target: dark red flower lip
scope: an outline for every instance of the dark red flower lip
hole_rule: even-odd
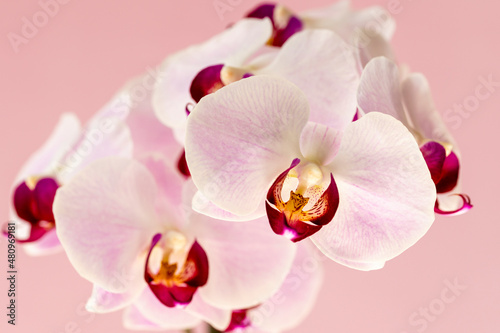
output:
[[[183,307],[189,304],[198,288],[204,286],[208,280],[209,268],[207,255],[199,243],[195,240],[189,251],[185,262],[180,274],[176,274],[177,268],[176,264],[169,265],[168,261],[162,261],[160,271],[154,275],[149,268],[149,262],[152,251],[162,238],[162,234],[156,234],[153,238],[151,244],[146,260],[144,276],[146,282],[153,293],[161,303],[168,307]]]
[[[290,14],[285,26],[282,22],[276,22],[276,10],[279,10],[284,7],[277,7],[280,5],[272,4],[264,4],[259,6],[245,16],[252,18],[258,18],[262,19],[266,17],[270,19],[273,25],[273,34],[271,38],[268,43],[270,45],[280,47],[292,36],[303,29],[303,24],[299,17]]]
[[[312,208],[307,211],[302,210],[307,203],[308,199],[299,194],[296,194],[292,191],[289,201],[285,204],[281,198],[281,194],[284,182],[289,172],[300,163],[300,159],[294,159],[290,167],[280,174],[268,191],[266,203],[266,210],[270,225],[272,229],[276,234],[285,236],[294,242],[297,242],[310,236],[317,232],[332,220],[338,208],[339,202],[339,195],[336,183],[332,174],[330,174],[330,184],[317,201]],[[294,211],[288,211],[288,203],[293,201]]]
[[[224,84],[221,79],[221,72],[224,66],[223,64],[217,64],[205,68],[200,71],[195,77],[192,81],[190,89],[191,96],[196,103],[197,103],[205,96],[216,91],[224,86]]]
[[[430,141],[419,147],[422,153],[429,169],[432,178],[436,186],[437,193],[446,193],[452,191],[456,186],[458,182],[460,164],[457,156],[452,150],[448,155],[445,148],[442,144],[435,141]]]
[[[55,222],[52,207],[57,189],[60,187],[57,181],[51,177],[44,177],[37,180],[35,184],[30,186],[24,181],[18,185],[14,191],[13,198],[13,205],[17,215],[21,219],[27,222],[32,226],[28,238],[15,240],[20,243],[29,243],[37,241],[55,227]],[[5,230],[3,232],[5,236]]]

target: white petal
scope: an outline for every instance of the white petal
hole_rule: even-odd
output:
[[[194,182],[203,195],[219,207],[236,215],[244,216],[256,211],[263,202],[268,189],[274,179],[291,164],[294,158],[300,156],[299,145],[300,134],[307,121],[309,114],[307,100],[304,95],[296,86],[282,79],[258,75],[231,84],[203,98],[189,117],[186,140],[186,157]]]
[[[132,305],[124,310],[123,315],[123,324],[126,329],[133,330],[159,331],[164,331],[164,328],[152,322],[145,318],[142,314],[137,308],[136,306]]]
[[[102,158],[113,156],[122,157],[132,157],[133,149],[133,145],[131,135],[127,126],[118,118],[108,118],[102,121],[109,121],[109,124],[112,124],[108,132],[104,132],[102,128],[94,127],[87,127],[83,132],[78,141],[65,156],[61,161],[61,167],[58,171],[57,175],[63,184],[68,181],[91,163]]]
[[[198,72],[208,66],[219,64],[224,64],[237,67],[242,65],[243,61],[265,44],[272,34],[272,25],[269,19],[264,20],[247,18],[238,22],[220,34],[202,44],[193,46],[168,57],[161,66],[159,77],[153,96],[153,105],[158,118],[169,127],[178,128],[184,127],[186,119],[186,104],[192,102],[190,91],[191,82]]]
[[[133,303],[141,294],[144,288],[145,287],[140,285],[124,293],[113,293],[106,290],[94,284],[92,294],[88,300],[85,307],[87,311],[95,313],[107,313],[116,311],[126,307]]]
[[[348,1],[342,1],[329,7],[312,10],[300,15],[305,24],[306,28],[319,29],[329,29],[334,31],[347,41],[352,42],[353,34],[360,29],[367,29],[382,35],[385,39],[390,40],[395,30],[395,21],[385,9],[379,6],[373,6],[356,11],[351,9]]]
[[[255,219],[260,217],[266,215],[265,204],[264,202],[260,205],[258,209],[252,213],[248,215],[242,216],[235,215],[230,212],[220,208],[203,195],[200,191],[197,191],[194,196],[192,202],[192,209],[197,212],[212,218],[217,219],[229,221],[246,221]]]
[[[174,136],[174,131],[159,121],[154,112],[152,104],[152,95],[154,86],[158,78],[156,77],[157,73],[152,70],[148,70],[148,72],[130,81],[127,88],[130,98],[130,112],[126,119],[126,123],[130,130],[134,148],[134,157],[140,159],[149,156],[159,154],[169,159],[169,167],[172,169],[177,167],[177,162],[179,157],[183,151],[183,147],[178,142]]]
[[[338,151],[340,144],[342,133],[324,125],[312,122],[308,122],[301,135],[301,139],[300,143],[302,155],[309,161],[314,161],[321,165],[329,164]]]
[[[458,148],[455,142],[437,110],[434,104],[431,94],[429,85],[425,77],[419,73],[412,73],[404,80],[402,87],[404,102],[406,106],[411,120],[416,129],[423,134],[425,138],[453,145],[453,151],[459,156]]]
[[[210,324],[210,325],[218,330],[223,331],[229,326],[231,320],[232,310],[228,309],[220,309],[212,306],[206,303],[201,297],[198,291],[194,296],[191,303],[187,306],[185,310],[192,315],[201,319]]]
[[[310,243],[306,241],[298,244],[298,251],[291,270],[283,284],[277,293],[258,307],[249,311],[248,316],[254,326],[266,332],[280,332],[294,328],[304,320],[306,316],[310,313],[314,306],[323,281],[324,272],[323,267],[324,256]]]
[[[192,328],[201,323],[201,319],[189,313],[184,309],[180,308],[171,308],[167,307],[159,301],[149,288],[146,288],[140,297],[134,304],[143,316],[149,321],[165,329],[173,330],[176,329],[183,330]]]
[[[366,66],[362,74],[360,84],[358,90],[358,107],[365,113],[376,111],[390,115],[399,120],[408,127],[408,123],[403,106],[399,71],[397,65],[389,59],[382,57],[378,57],[371,60]]]
[[[280,76],[285,78],[298,86],[304,93],[308,99],[310,106],[310,116],[309,120],[335,128],[341,129],[351,122],[356,111],[356,95],[359,79],[354,56],[351,52],[345,49],[345,42],[333,32],[326,30],[306,30],[292,36],[283,46],[273,63],[257,72]]]
[[[119,158],[106,158],[93,163],[57,191],[53,208],[57,226],[57,234],[71,262],[80,275],[111,292],[119,293],[126,292],[138,284],[145,284],[143,277],[146,251],[154,234],[160,227],[154,208],[157,191],[154,179],[145,167],[135,161]]]
[[[358,51],[357,54],[359,65],[361,69],[365,67],[371,59],[382,56],[391,60],[395,62],[396,58],[392,49],[391,43],[382,36],[378,34],[374,34],[367,31],[360,30],[360,32],[355,36],[355,40],[354,42]]]
[[[389,116],[378,113],[370,113],[350,125],[343,135],[339,151],[331,165],[331,169],[337,184],[340,198],[339,207],[333,220],[311,238],[322,252],[334,259],[340,258],[348,262],[381,263],[398,255],[411,246],[425,234],[434,220],[435,187],[426,164],[416,142],[411,134],[400,122]]]
[[[291,267],[294,257],[296,248],[288,239],[275,235],[270,229],[267,218],[244,222],[234,223],[213,219],[194,213],[191,218],[192,228],[198,241],[207,254],[209,262],[209,278],[207,284],[199,290],[200,294],[207,303],[220,308],[229,309],[245,309],[259,304],[274,294],[283,282]]]

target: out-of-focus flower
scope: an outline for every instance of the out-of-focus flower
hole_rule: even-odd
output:
[[[255,76],[232,84],[202,99],[188,118],[186,142],[186,156],[194,182],[201,194],[193,201],[194,209],[213,216],[235,220],[267,214],[274,231],[297,241],[316,233],[311,239],[330,258],[349,266],[364,269],[380,268],[384,262],[398,255],[417,241],[428,230],[434,219],[435,189],[424,159],[411,133],[396,119],[380,113],[370,114],[339,129],[308,121],[310,116],[307,98],[297,87],[285,80],[266,76]],[[343,111],[325,107],[314,112],[327,114]],[[207,199],[204,205],[200,195]]]
[[[91,119],[86,127],[82,128],[78,119],[75,115],[67,113],[63,115],[50,137],[41,148],[30,157],[17,176],[13,188],[13,197],[11,209],[11,219],[20,225],[17,229],[17,242],[26,243],[24,247],[29,254],[36,255],[50,254],[61,249],[55,231],[56,224],[52,211],[52,204],[57,189],[64,184],[89,163],[105,156],[132,156],[132,140],[128,128],[121,121],[126,113],[113,107],[117,105],[116,100],[123,100],[127,98],[120,91],[111,102],[101,109],[99,113]]]
[[[249,61],[250,56],[263,46],[271,34],[271,25],[269,19],[259,20],[250,18],[242,20],[218,36],[203,44],[192,47],[168,58],[164,63],[162,69],[162,78],[154,91],[153,104],[160,120],[175,131],[180,142],[184,142],[186,120],[188,116],[186,105],[193,102],[197,103],[203,97],[227,85],[250,76],[266,74],[285,78],[300,87],[309,99],[311,104],[311,120],[319,121],[315,111],[327,105],[345,112],[321,113],[321,122],[333,125],[346,124],[354,118],[356,103],[356,90],[359,80],[354,53],[343,50],[344,41],[333,32],[325,30],[308,30],[295,34],[277,51]]]
[[[97,294],[104,292],[114,293],[114,299],[118,298],[118,304],[110,303],[113,309],[121,308],[132,303],[150,321],[162,325],[180,325],[184,328],[192,327],[194,319],[201,318],[221,330],[228,325],[231,309],[252,307],[262,302],[276,292],[289,271],[294,257],[295,249],[289,242],[268,232],[265,219],[238,224],[212,219],[183,208],[181,195],[183,187],[190,187],[179,174],[169,172],[167,167],[150,169],[133,160],[117,158],[108,158],[95,162],[80,173],[57,192],[54,204],[54,214],[58,224],[57,233],[72,264],[80,274],[97,286]],[[179,307],[186,309],[185,322],[169,321],[167,313],[175,317]],[[148,316],[155,307],[166,316]],[[186,200],[191,201],[193,190],[185,190]],[[99,311],[99,301],[91,301],[95,311]],[[127,277],[119,283],[115,280],[117,275]],[[160,184],[159,179],[169,179]],[[103,311],[110,310],[105,305]],[[201,297],[195,302],[196,295]]]
[[[352,9],[348,0],[343,0],[324,8],[319,8],[307,11],[303,13],[295,14],[283,5],[272,3],[263,4],[248,13],[246,17],[259,18],[261,19],[266,18],[270,19],[273,25],[273,33],[271,37],[268,41],[268,45],[281,46],[294,34],[307,29],[327,29],[335,32],[343,38],[348,43],[352,42],[359,37],[360,33],[362,32],[380,36],[386,40],[390,40],[395,30],[395,21],[386,10],[378,6],[373,6],[357,11]]]
[[[401,121],[413,134],[427,163],[438,194],[438,199],[435,206],[436,214],[455,215],[463,213],[472,208],[469,196],[460,193],[459,176],[459,151],[457,145],[437,111],[432,99],[428,82],[421,73],[412,73],[405,76],[401,75],[399,68],[393,61],[384,57],[378,57],[371,60],[366,66],[363,72],[358,93],[358,99],[359,109],[364,113],[375,111],[386,113]]]

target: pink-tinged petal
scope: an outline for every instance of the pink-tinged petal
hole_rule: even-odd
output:
[[[429,85],[425,77],[419,73],[412,73],[403,81],[402,88],[403,98],[411,120],[416,129],[424,136],[424,138],[444,143],[451,144],[454,152],[459,156],[459,154],[457,146],[436,108],[433,101]]]
[[[471,204],[471,200],[469,196],[465,194],[451,194],[447,196],[456,196],[462,200],[462,202],[459,206],[458,208],[450,210],[444,210],[441,206],[439,201],[443,199],[438,197],[436,201],[435,208],[435,212],[441,215],[451,216],[455,216],[463,214],[470,210],[474,206]]]
[[[307,99],[297,87],[285,80],[263,75],[258,75],[231,84],[202,99],[188,118],[186,142],[186,157],[194,183],[206,198],[221,208],[239,216],[249,215],[263,205],[266,192],[276,175],[282,172],[296,156],[300,156],[299,145],[300,134],[307,121],[309,113]]]
[[[168,222],[177,225],[175,226],[181,229],[185,222],[182,216],[182,189],[185,181],[183,176],[179,174],[176,170],[172,169],[172,158],[165,157],[161,154],[148,154],[139,159],[138,159],[148,170],[153,176],[158,189],[158,193],[155,204],[156,212],[157,210],[159,216],[170,216]]]
[[[266,214],[265,207],[261,206],[255,211],[249,215],[241,216],[236,215],[217,206],[207,198],[199,191],[196,191],[192,201],[192,209],[197,212],[212,218],[217,219],[229,221],[246,221],[255,219],[261,217]]]
[[[224,330],[228,325],[230,321],[232,311],[227,309],[220,309],[212,306],[206,303],[199,294],[195,294],[191,302],[184,310],[194,316],[199,318],[206,322],[208,322],[210,325],[218,330]]]
[[[381,263],[395,257],[418,241],[427,231],[434,220],[434,205],[436,197],[435,187],[424,159],[413,136],[400,122],[389,116],[378,113],[370,113],[350,125],[344,133],[338,154],[330,166],[335,178],[340,196],[339,206],[334,219],[311,238],[321,251],[333,259],[340,258],[349,262]]]
[[[303,242],[298,245],[297,254],[293,263],[292,269],[286,278],[279,291],[258,307],[249,310],[247,316],[252,326],[257,328],[265,332],[282,332],[293,328],[303,321],[313,308],[322,285],[324,273],[323,266],[324,257],[310,242]]]
[[[361,71],[368,63],[371,59],[382,56],[392,61],[396,62],[396,58],[392,49],[391,43],[381,35],[373,33],[367,30],[360,30],[358,34],[355,37],[354,43],[355,43],[357,50],[358,64]]]
[[[61,161],[61,166],[57,174],[59,180],[64,184],[91,163],[102,158],[113,156],[130,158],[133,154],[133,144],[130,131],[126,124],[116,117],[106,119],[107,124],[112,124],[106,133],[99,128],[87,126],[77,142]]]
[[[78,119],[73,113],[64,113],[60,118],[58,123],[50,136],[40,149],[37,150],[29,159],[16,177],[16,184],[28,177],[35,175],[42,175],[53,172],[59,165],[59,161],[77,140],[80,135],[81,129],[80,121]]]
[[[85,307],[87,311],[95,313],[107,313],[116,311],[124,308],[132,304],[142,293],[144,288],[141,286],[132,290],[128,291],[124,293],[113,293],[106,290],[96,285],[93,286],[92,294],[88,300]]]
[[[177,141],[172,130],[160,122],[156,116],[151,102],[152,94],[152,90],[157,79],[154,72],[150,72],[128,82],[127,90],[130,98],[130,111],[125,121],[130,131],[133,142],[134,157],[138,159],[153,155],[160,154],[170,160],[171,169],[175,166],[174,162],[174,158],[180,155],[183,150],[183,148]]]
[[[138,310],[136,306],[132,305],[124,309],[123,316],[123,324],[126,329],[133,330],[160,331],[164,331],[165,329],[157,324],[156,324],[144,317],[144,315]]]
[[[138,284],[144,284],[143,273],[147,247],[154,233],[161,228],[154,206],[157,193],[156,185],[153,177],[145,167],[135,161],[121,158],[106,158],[93,163],[58,190],[54,203],[54,214],[57,225],[57,233],[70,261],[81,276],[111,292],[118,293],[126,292]]]
[[[384,57],[378,57],[371,60],[366,66],[361,76],[361,80],[358,90],[358,107],[365,113],[376,111],[390,115],[399,120],[408,127],[408,123],[402,102],[401,88],[399,72],[397,65],[392,61]]]
[[[165,329],[175,330],[176,329],[181,330],[190,329],[197,326],[201,323],[201,318],[191,314],[183,308],[170,308],[161,303],[148,287],[146,288],[143,293],[134,303],[136,307],[145,318],[155,324]]]
[[[192,81],[199,72],[206,67],[222,63],[231,66],[241,66],[246,59],[266,43],[272,33],[272,25],[269,19],[264,20],[250,18],[241,20],[220,34],[201,44],[190,47],[167,58],[161,66],[158,80],[153,93],[153,105],[157,116],[167,126],[177,128],[185,126],[186,116],[185,108],[188,103],[192,102],[190,91]]]
[[[341,129],[352,121],[356,108],[356,90],[359,83],[359,79],[354,56],[343,48],[344,41],[333,32],[324,30],[307,30],[296,34],[285,43],[273,62],[267,67],[255,72],[283,77],[295,84],[302,90],[308,99],[310,106],[310,120],[319,123],[335,128]]]
[[[269,229],[267,218],[244,222],[234,223],[212,219],[192,212],[191,221],[191,229],[202,247],[206,251],[210,265],[210,270],[207,284],[199,290],[200,296],[209,304],[222,309],[240,309],[252,307],[262,302],[276,292],[290,270],[295,254],[295,246],[285,238],[273,234]]]
[[[338,257],[330,256],[330,259],[340,264],[353,269],[364,271],[368,271],[382,269],[385,265],[385,261],[381,262],[362,262],[346,260],[342,258]]]
[[[442,176],[443,168],[446,158],[446,151],[444,147],[440,144],[434,141],[430,141],[421,146],[420,148],[429,169],[432,178],[435,184],[439,182]]]
[[[378,34],[384,37],[385,39],[390,40],[395,30],[395,21],[385,9],[379,6],[372,6],[358,11],[350,9],[350,1],[344,0],[328,7],[311,10],[301,14],[300,17],[305,24],[305,28],[320,29],[329,29],[334,31],[344,38],[348,42],[352,41],[352,35],[361,29],[367,29],[372,34]]]
[[[320,165],[325,165],[330,163],[339,149],[341,138],[341,132],[327,126],[313,122],[309,122],[304,128],[301,135],[300,146],[302,154],[307,160],[315,162]]]

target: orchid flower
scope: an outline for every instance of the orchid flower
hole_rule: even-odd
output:
[[[459,174],[460,165],[459,161],[460,155],[457,145],[437,111],[432,99],[428,82],[421,73],[410,73],[403,80],[398,67],[393,61],[384,57],[378,57],[371,60],[364,69],[359,87],[358,96],[359,109],[365,114],[374,111],[384,112],[398,119],[412,132],[429,168],[438,196],[435,207],[435,212],[439,214],[454,215],[464,213],[472,208],[469,196],[460,193]]]
[[[359,38],[361,33],[366,36],[371,37],[380,37],[386,41],[390,40],[395,30],[395,22],[388,12],[381,7],[377,6],[368,7],[360,11],[353,11],[348,0],[342,0],[326,8],[315,9],[299,14],[295,14],[283,5],[270,3],[258,6],[247,14],[247,17],[258,18],[262,19],[267,18],[271,20],[273,27],[273,32],[271,37],[267,43],[273,46],[282,46],[290,37],[299,32],[308,29],[327,29],[333,31],[339,35],[348,43],[356,43]]]
[[[264,74],[283,77],[300,87],[308,97],[314,110],[321,108],[321,105],[327,104],[334,108],[342,109],[344,112],[318,114],[311,112],[311,118],[315,121],[321,121],[330,125],[349,122],[353,119],[356,109],[356,89],[359,83],[359,76],[354,55],[350,50],[343,50],[343,40],[333,32],[321,29],[303,31],[293,35],[280,49],[252,60],[251,56],[264,46],[272,33],[272,26],[269,19],[246,18],[206,43],[186,49],[166,59],[162,67],[162,76],[157,85],[153,95],[153,103],[157,115],[163,123],[174,130],[180,143],[184,143],[186,121],[190,110],[186,111],[186,105],[196,103],[206,95],[234,82],[251,76]]]
[[[434,220],[435,189],[423,157],[412,135],[400,122],[389,116],[379,113],[370,114],[339,129],[309,121],[310,115],[308,100],[302,91],[286,80],[265,76],[256,76],[239,81],[203,98],[188,118],[186,142],[186,157],[193,180],[199,190],[193,201],[193,208],[205,214],[230,220],[242,220],[267,214],[273,231],[296,241],[312,236],[313,241],[325,255],[343,264],[360,269],[373,269],[382,267],[384,262],[398,255],[424,235]],[[325,107],[314,112],[327,114],[344,111]]]
[[[280,332],[291,329],[299,325],[309,313],[312,309],[314,305],[323,281],[323,272],[322,261],[324,257],[320,254],[310,242],[303,242],[298,244],[297,253],[291,270],[279,290],[270,298],[258,306],[248,309],[233,310],[230,325],[226,328],[225,332],[240,332],[271,333]]]
[[[61,249],[55,230],[56,223],[52,211],[52,206],[55,194],[58,188],[64,184],[89,163],[102,157],[115,155],[120,156],[130,156],[132,152],[132,141],[127,127],[119,121],[124,115],[113,108],[113,101],[126,98],[120,93],[93,118],[87,126],[82,128],[77,117],[72,114],[63,114],[52,134],[40,149],[32,155],[17,176],[13,186],[13,197],[11,210],[11,220],[18,224],[18,242],[25,243],[24,247],[29,254],[34,255],[50,254]]]
[[[151,322],[166,328],[176,329],[193,327],[198,324],[198,319],[205,320],[218,329],[224,329],[229,323],[232,309],[252,307],[261,303],[277,291],[291,268],[296,249],[287,241],[267,231],[265,219],[236,224],[210,218],[183,207],[182,191],[190,204],[195,189],[191,182],[186,182],[180,173],[169,171],[168,166],[149,168],[132,159],[110,157],[95,162],[77,175],[57,192],[54,204],[54,214],[58,224],[57,233],[71,262],[80,275],[95,284],[94,292],[87,308],[96,312],[108,312],[131,305]]]

